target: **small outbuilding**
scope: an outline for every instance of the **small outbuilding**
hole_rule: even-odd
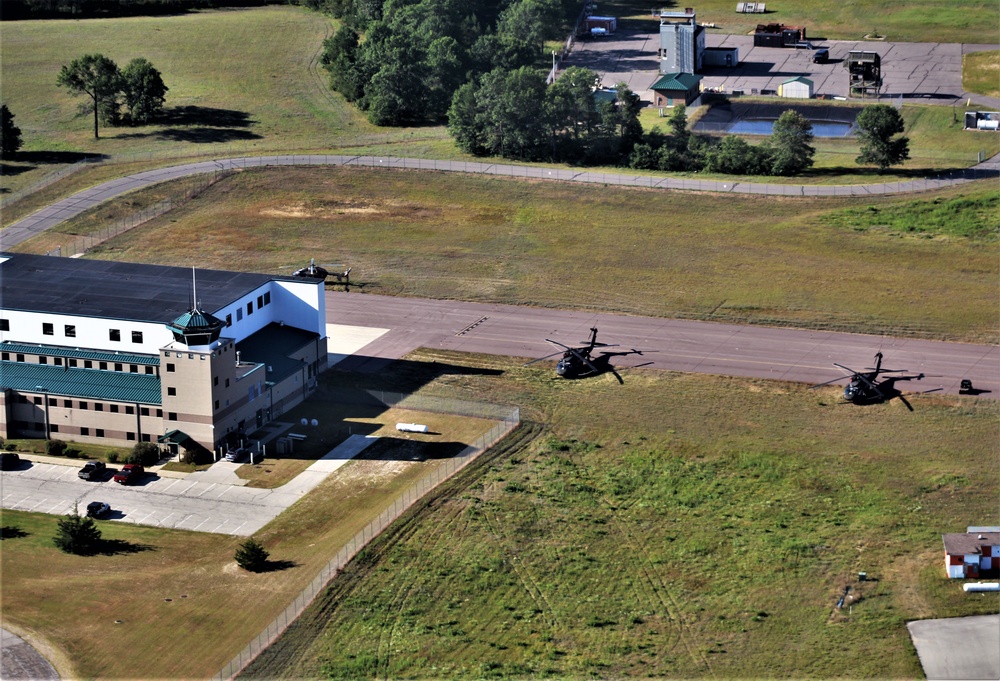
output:
[[[814,82],[807,78],[800,76],[785,81],[778,87],[778,95],[787,98],[804,98],[809,99],[814,96]]]
[[[1000,528],[969,528],[970,532],[943,534],[946,573],[949,578],[968,579],[1000,576]]]
[[[662,76],[649,87],[654,92],[654,107],[669,107],[679,104],[690,105],[700,94],[699,86],[702,79],[700,75],[688,73],[670,73]]]

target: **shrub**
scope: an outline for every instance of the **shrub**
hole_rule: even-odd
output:
[[[17,451],[18,448],[16,443],[7,442],[5,446],[6,451],[8,451],[12,452]]]
[[[133,447],[126,461],[127,463],[138,464],[145,466],[151,466],[156,464],[160,460],[161,454],[159,447],[155,443],[149,442],[140,442]]]
[[[75,509],[74,512],[58,522],[57,533],[53,540],[55,545],[64,552],[79,555],[90,555],[97,552],[101,539],[101,532],[90,517],[81,517]]]
[[[243,569],[254,572],[261,572],[266,568],[269,558],[269,554],[257,540],[251,537],[240,544],[236,551],[234,558],[238,565]]]
[[[108,463],[118,463],[120,459],[120,453],[116,450],[112,450],[107,453],[106,458]]]
[[[70,458],[77,458],[81,455],[81,451],[76,448],[67,447],[64,451],[64,455]]]
[[[211,452],[204,448],[200,447],[199,448],[185,449],[180,456],[180,461],[186,464],[199,465],[212,462]]]
[[[67,447],[67,443],[60,440],[47,440],[45,446],[45,454],[52,456],[61,456],[64,454]]]

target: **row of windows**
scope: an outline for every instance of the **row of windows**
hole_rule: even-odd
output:
[[[70,338],[75,338],[77,334],[75,325],[66,324],[64,327],[64,336]],[[42,335],[53,336],[55,332],[53,323],[42,323]],[[121,331],[118,329],[109,329],[109,341],[121,342]],[[131,333],[132,343],[140,344],[143,343],[143,331],[133,331]],[[9,330],[9,322],[6,328],[1,330]],[[2,321],[7,322],[7,320]]]
[[[123,413],[130,415],[135,415],[135,405],[120,405],[115,403],[107,404],[100,402],[93,402],[93,411],[102,412],[106,409],[111,413]],[[153,409],[149,407],[139,407],[139,416],[152,416],[155,412],[156,417],[162,418],[163,412],[161,408]],[[76,401],[76,408],[80,410],[90,410],[91,403],[84,401]],[[74,408],[74,399],[62,399],[61,407],[69,409]],[[48,397],[48,407],[59,407],[60,399],[52,397]],[[34,396],[30,402],[41,407],[44,403],[42,396]],[[18,395],[18,402],[24,404],[30,403],[26,395]]]
[[[265,306],[270,304],[271,300],[270,292],[266,292],[261,295],[257,296],[256,305],[256,309],[260,309]],[[253,314],[254,310],[254,302],[251,301],[246,304],[246,313],[248,316]],[[236,309],[236,321],[242,321],[243,317],[243,308],[241,307]],[[230,327],[232,324],[232,314],[226,314],[226,327]]]
[[[95,362],[91,360],[80,360],[73,358],[66,359],[66,366],[77,369],[82,361],[83,368],[90,369],[94,368]],[[114,371],[121,372],[125,371],[125,365],[122,363],[111,363],[103,361],[98,361],[97,365],[100,370],[108,370],[113,365]],[[139,365],[129,363],[128,368],[129,373],[140,373],[140,369]],[[52,363],[57,366],[63,366],[64,361],[62,357],[52,357]],[[50,357],[41,355],[38,358],[38,363],[44,365],[48,365]],[[155,370],[153,366],[145,365],[143,370],[145,374],[150,375],[154,374]],[[5,361],[10,361],[11,352],[3,352],[0,358]],[[25,362],[25,355],[21,353],[16,353],[16,362]]]
[[[32,430],[38,432],[44,432],[45,424],[42,422],[30,422],[15,420],[12,424],[16,430]],[[95,428],[93,432],[93,437],[102,438],[106,437],[105,429],[99,428]],[[81,427],[79,430],[79,436],[91,436],[91,429],[87,427]],[[135,432],[126,432],[126,440],[134,442],[137,438]],[[140,439],[144,442],[149,442],[153,440],[151,434],[143,433]],[[50,424],[49,429],[50,433],[60,433],[58,424]]]

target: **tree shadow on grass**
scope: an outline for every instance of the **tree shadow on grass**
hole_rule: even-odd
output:
[[[195,143],[199,144],[220,143],[261,139],[262,135],[245,130],[239,130],[220,128],[196,127],[197,128],[179,129],[172,128],[158,132],[155,136],[161,139],[170,141]]]
[[[158,548],[150,544],[135,543],[118,539],[101,539],[99,543],[94,548],[94,553],[106,556],[140,553],[146,551],[154,551]]]
[[[6,163],[0,163],[0,176],[15,176],[34,169],[37,166],[29,165],[18,166],[16,165],[10,165]]]
[[[28,163],[37,165],[46,164],[70,164],[82,161],[99,162],[109,158],[106,154],[65,151],[43,151],[19,151],[16,156],[8,160],[20,163]]]
[[[0,540],[3,540],[23,537],[28,536],[29,533],[16,526],[2,526],[0,529]]]
[[[259,572],[272,572],[284,570],[297,567],[301,564],[294,561],[288,560],[268,560]]]
[[[166,108],[161,115],[157,117],[156,123],[167,126],[195,126],[233,128],[248,128],[257,122],[252,120],[248,112],[208,107],[190,106]]]

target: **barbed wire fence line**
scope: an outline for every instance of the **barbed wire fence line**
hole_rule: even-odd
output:
[[[479,417],[502,414],[500,421],[456,456],[440,464],[401,493],[371,521],[350,539],[315,577],[277,617],[213,677],[213,681],[227,681],[234,678],[283,633],[305,610],[347,564],[377,536],[418,501],[444,481],[450,478],[520,425],[520,409],[453,399],[377,391],[366,391],[370,398],[385,405]]]

